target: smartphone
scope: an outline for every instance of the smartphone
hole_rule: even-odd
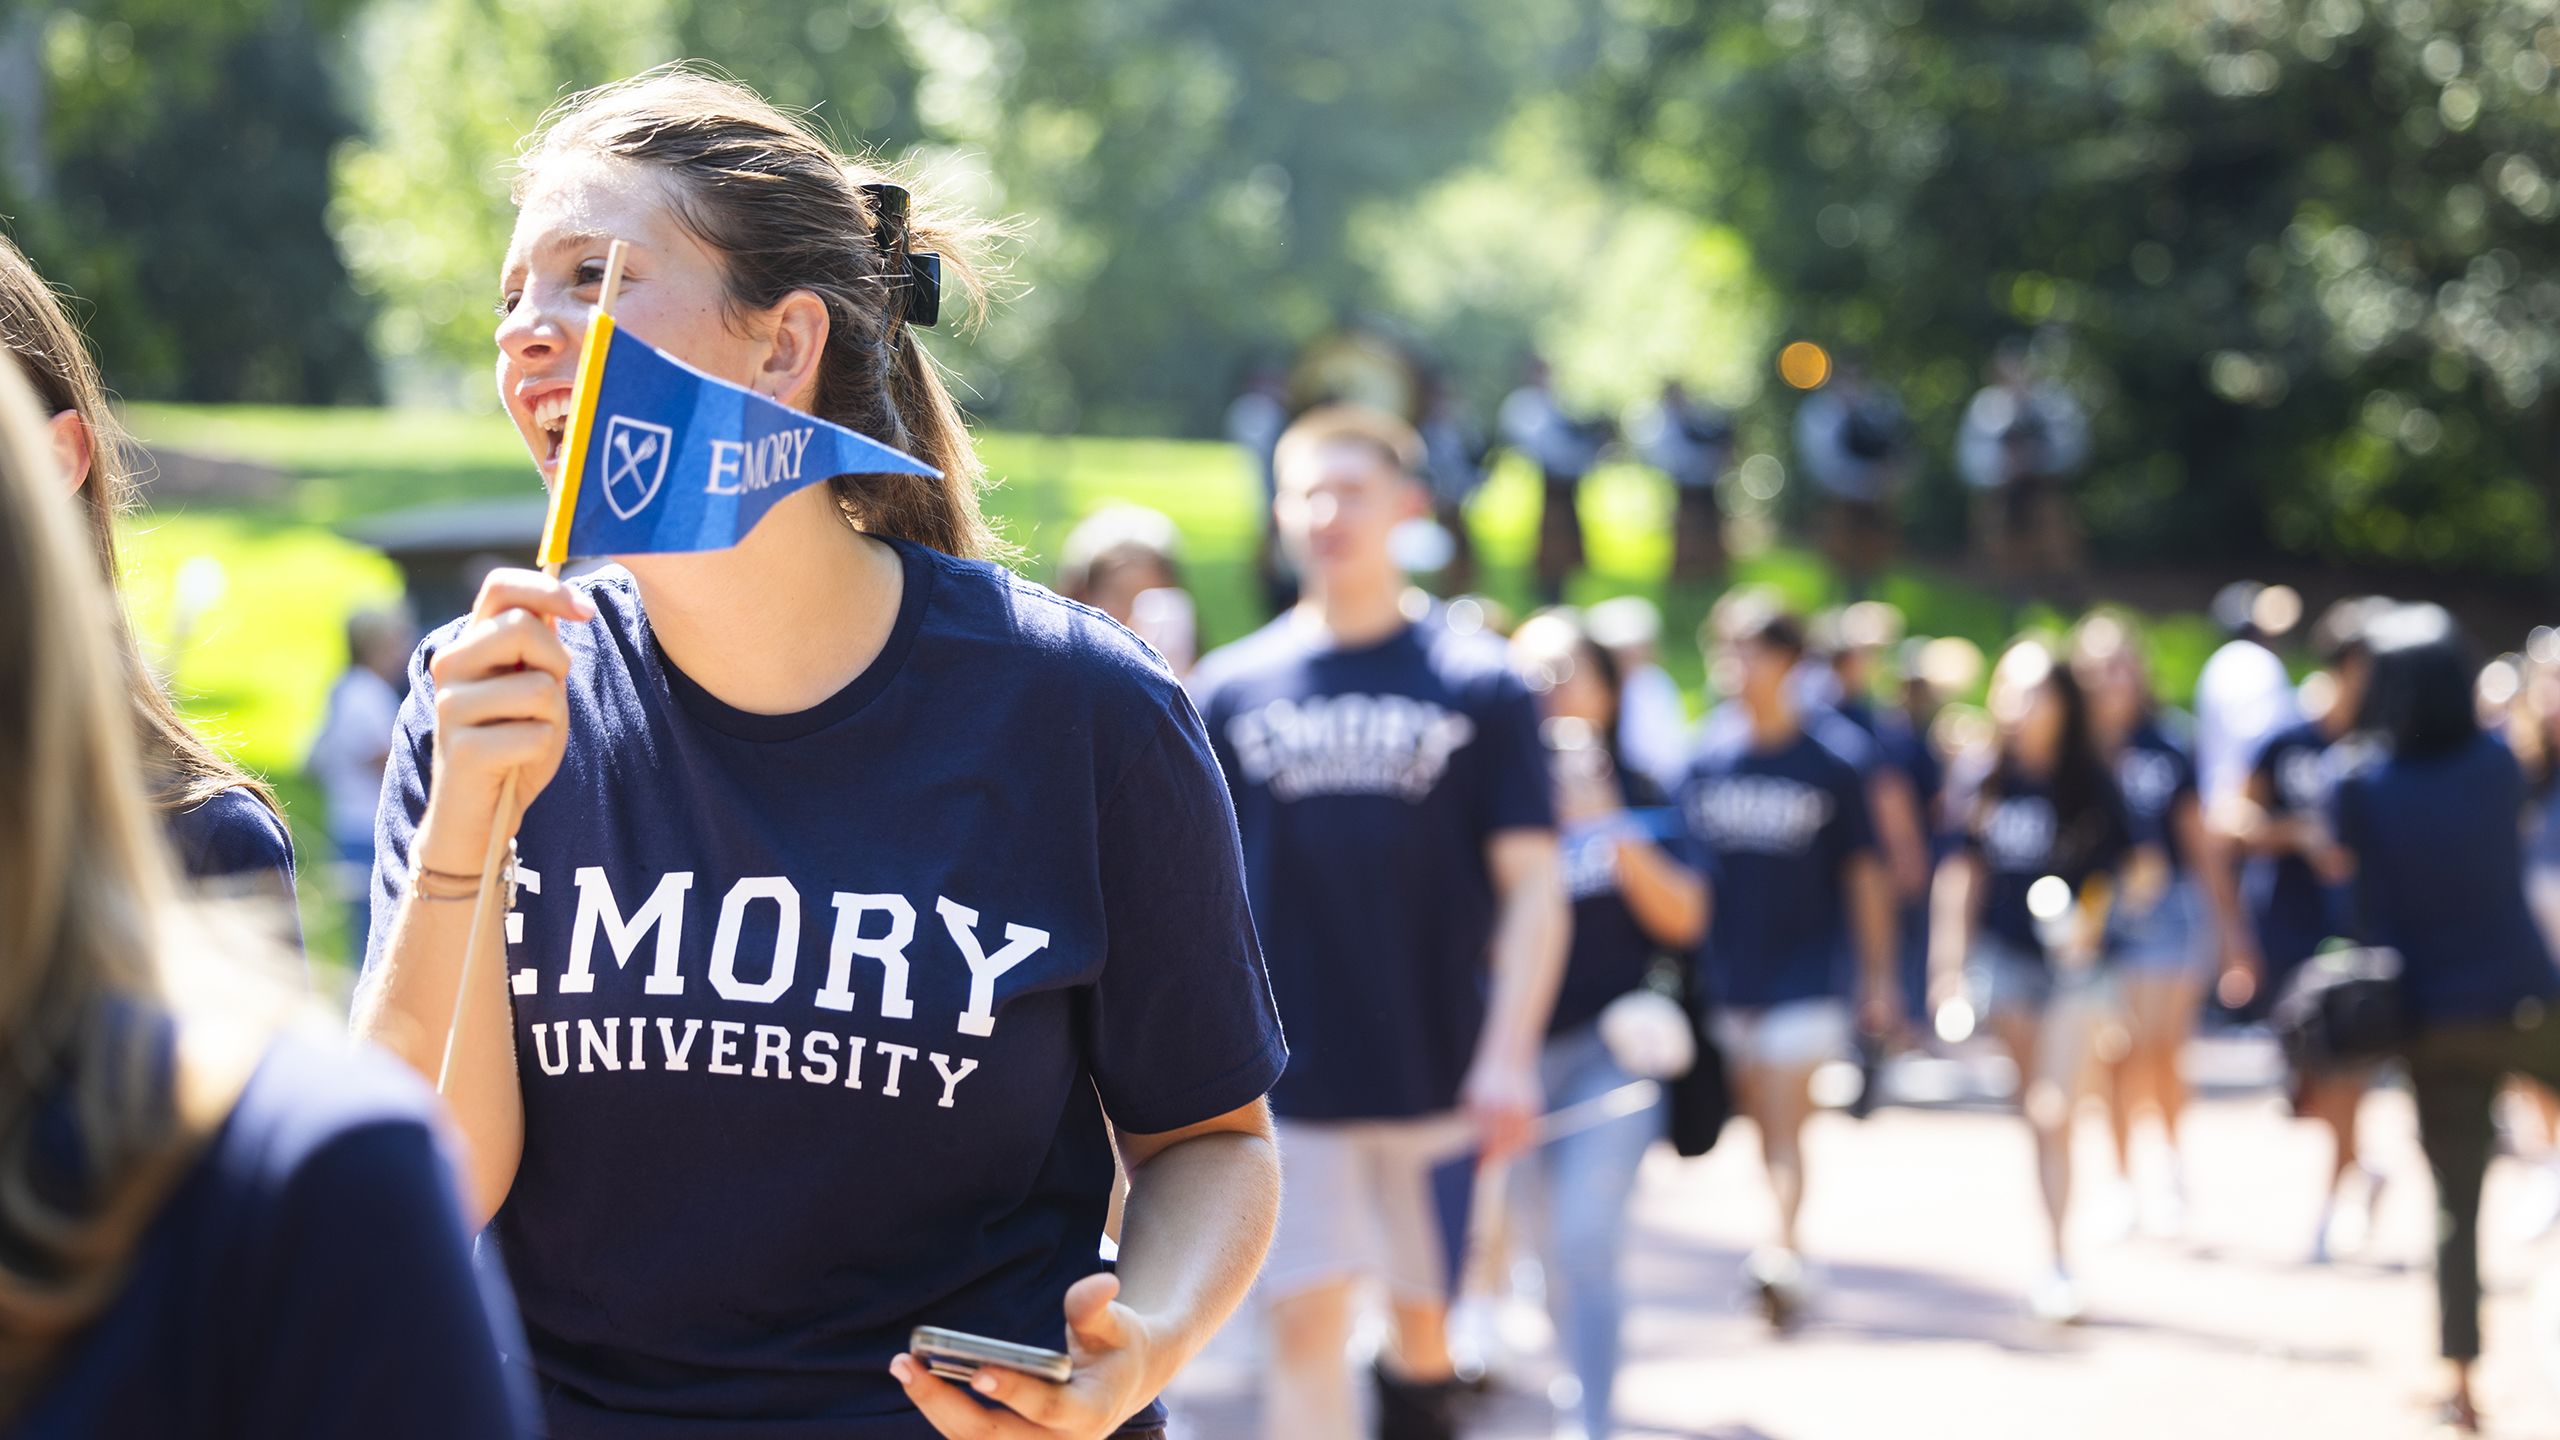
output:
[[[966,1385],[982,1367],[993,1365],[1055,1383],[1064,1383],[1072,1377],[1072,1359],[1064,1353],[931,1326],[919,1326],[912,1332],[909,1350],[923,1359],[930,1374]]]

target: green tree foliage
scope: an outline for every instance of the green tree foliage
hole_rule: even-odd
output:
[[[1486,145],[1532,83],[1549,85],[1583,25],[1569,9],[1533,0],[1306,0],[1271,7],[1212,0],[828,0],[544,0],[378,0],[363,52],[372,83],[371,137],[344,161],[337,227],[359,276],[380,305],[379,345],[403,374],[437,373],[486,355],[485,305],[506,228],[504,159],[546,105],[566,92],[678,57],[709,58],[781,103],[813,107],[840,140],[911,159],[978,208],[1024,221],[1006,304],[981,336],[937,338],[983,410],[1049,429],[1196,430],[1210,427],[1250,355],[1287,350],[1382,301],[1378,251],[1355,242],[1352,219],[1367,206],[1408,202]]]
[[[949,138],[986,153],[1008,203],[1034,221],[1020,264],[1033,324],[1021,330],[1020,379],[1036,422],[1112,429],[1197,428],[1218,413],[1249,356],[1281,353],[1388,300],[1378,276],[1392,253],[1353,226],[1365,207],[1411,201],[1455,167],[1483,155],[1509,112],[1569,66],[1584,27],[1573,8],[1525,0],[1304,0],[1264,5],[1212,0],[1049,0],[983,10],[978,47],[933,44],[919,54],[955,95],[927,113]]]
[[[12,93],[0,108],[1,143],[14,159],[0,183],[0,210],[46,276],[90,302],[85,320],[114,384],[131,394],[218,401],[357,401],[375,394],[363,310],[323,221],[330,191],[329,151],[351,131],[330,66],[334,34],[355,0],[22,0],[0,24]]]
[[[1577,407],[1615,412],[1652,400],[1668,378],[1730,407],[1750,402],[1761,391],[1770,337],[1767,308],[1742,239],[1691,211],[1629,195],[1600,181],[1583,161],[1588,143],[1560,95],[1521,108],[1483,161],[1460,169],[1412,200],[1375,200],[1355,217],[1351,246],[1375,271],[1384,309],[1428,336],[1465,393],[1489,401],[1519,381],[1523,356],[1533,350],[1551,363],[1560,391]]]
[[[898,147],[914,138],[911,103],[914,82],[903,39],[883,4],[801,4],[789,0],[540,0],[376,0],[362,38],[362,61],[370,80],[368,137],[342,154],[335,227],[361,283],[379,305],[378,347],[407,392],[479,391],[490,348],[497,273],[513,217],[507,196],[517,147],[549,107],[572,93],[672,60],[708,55],[782,105],[811,109],[843,144]]]
[[[2536,1],[2128,0],[2061,6],[2006,0],[1771,0],[1727,6],[1632,0],[1593,88],[1611,172],[1645,193],[1723,218],[1745,236],[1792,332],[1861,350],[1902,388],[1939,454],[1994,344],[2031,327],[2067,331],[2075,379],[2098,405],[2102,448],[2085,504],[2102,544],[2202,559],[2284,550],[2335,561],[2522,574],[2546,569],[2560,447],[2551,416],[2560,285],[2554,276],[2560,27]]]

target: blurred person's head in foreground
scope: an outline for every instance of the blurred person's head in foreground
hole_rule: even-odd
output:
[[[2044,639],[2029,636],[2012,642],[1993,668],[1987,699],[1996,739],[1995,783],[2005,792],[2022,782],[2051,785],[2057,808],[2076,814],[2097,800],[2105,782],[2105,767],[2096,743],[2087,694],[2070,668]]]
[[[1179,530],[1170,518],[1151,508],[1127,504],[1110,504],[1095,511],[1071,531],[1060,549],[1056,588],[1060,594],[1103,611],[1125,626],[1131,624],[1136,596],[1153,589],[1181,588]]]
[[[175,869],[140,781],[143,772],[115,633],[119,618],[87,535],[62,500],[68,478],[36,395],[17,371],[0,366],[0,772],[12,777],[0,790],[0,1025],[9,1037],[10,1063],[0,1067],[0,1416],[15,1410],[42,1379],[45,1363],[115,1296],[142,1233],[179,1172],[227,1109],[172,1100],[171,1067],[193,1061],[209,1029],[179,1032],[176,1051],[156,1019],[180,993],[199,1001],[217,983],[232,1000],[235,976],[212,979],[225,928],[180,897]]]
[[[2500,657],[2500,662],[2513,667],[2513,689],[2505,707],[2504,728],[2511,747],[2537,783],[2548,780],[2560,766],[2560,662],[2560,631],[2538,626],[2520,654]],[[2484,689],[2491,683],[2484,671]]]
[[[1592,641],[1610,652],[1622,671],[1632,671],[1656,662],[1663,621],[1659,608],[1647,597],[1630,594],[1603,600],[1587,608],[1583,623]]]
[[[109,588],[117,622],[105,638],[124,675],[129,720],[141,739],[141,760],[155,805],[167,811],[191,809],[224,790],[246,786],[271,810],[281,813],[271,792],[198,736],[180,716],[141,655],[115,586],[121,583],[116,522],[135,503],[134,449],[111,409],[98,367],[58,295],[12,243],[0,236],[0,338],[45,422],[45,446],[57,492],[76,492],[85,547]]]
[[[2298,697],[2302,710],[2334,738],[2355,729],[2369,690],[2372,668],[2368,630],[2372,623],[2395,608],[2395,602],[2383,597],[2365,596],[2339,600],[2324,611],[2309,631],[2310,646],[2321,668],[2303,682]]]
[[[1794,672],[1808,651],[1806,625],[1772,589],[1746,585],[1729,592],[1715,604],[1701,630],[1701,642],[1709,656],[1709,677],[1718,695],[1738,700],[1755,713],[1770,713],[1785,704]]]
[[[370,670],[396,685],[402,682],[409,658],[418,641],[417,625],[404,604],[360,608],[350,613],[345,626],[350,666]]]
[[[1281,437],[1275,455],[1275,522],[1283,543],[1311,592],[1401,583],[1403,574],[1393,541],[1398,527],[1429,516],[1431,499],[1421,477],[1423,446],[1418,434],[1404,420],[1374,409],[1352,405],[1328,405],[1305,413]]]
[[[1624,677],[1613,655],[1591,632],[1588,615],[1563,606],[1539,611],[1523,620],[1510,639],[1513,663],[1539,698],[1542,714],[1549,720],[1571,720],[1587,727],[1597,742],[1604,743],[1617,732]]]
[[[1818,617],[1813,636],[1814,649],[1827,661],[1835,677],[1841,699],[1852,701],[1869,698],[1878,678],[1878,666],[1884,654],[1902,641],[1906,622],[1899,608],[1887,602],[1869,600],[1854,603]]]
[[[2084,618],[2073,631],[2070,662],[2075,677],[2086,696],[2095,733],[2108,743],[2121,743],[2152,710],[2154,704],[2141,632],[2131,617],[2103,609]]]
[[[2210,605],[2210,616],[2229,638],[2272,645],[2291,632],[2301,619],[2303,607],[2299,593],[2286,585],[2267,585],[2250,579],[2231,582],[2216,593]]]
[[[2400,759],[2422,759],[2452,751],[2480,735],[2480,727],[2474,705],[2474,688],[2480,665],[2472,648],[2450,613],[2433,604],[2403,604],[2373,617],[2364,628],[2365,643],[2371,654],[2371,683],[2360,712],[2358,729]]]

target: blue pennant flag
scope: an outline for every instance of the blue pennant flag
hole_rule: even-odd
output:
[[[609,314],[593,318],[582,350],[568,435],[539,558],[547,565],[578,557],[718,550],[738,544],[779,500],[837,475],[897,473],[937,476],[936,468],[877,441],[696,370],[618,330]]]

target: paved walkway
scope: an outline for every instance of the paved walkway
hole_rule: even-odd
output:
[[[1865,1122],[1819,1115],[1808,1137],[1811,1186],[1803,1229],[1826,1280],[1809,1322],[1788,1339],[1772,1338],[1741,1299],[1740,1265],[1770,1217],[1751,1127],[1737,1123],[1712,1155],[1687,1164],[1658,1149],[1640,1181],[1630,1275],[1634,1295],[1620,1408],[1629,1435],[1647,1440],[1860,1440],[1864,1437],[2047,1440],[2347,1440],[2432,1434],[2431,1196],[2405,1095],[2387,1091],[2369,1099],[2361,1129],[2371,1160],[2389,1176],[2371,1242],[2356,1260],[2316,1268],[2305,1263],[2327,1143],[2311,1126],[2286,1119],[2272,1093],[2227,1088],[2195,1107],[2189,1128],[2190,1206],[2184,1238],[2085,1239],[2080,1246],[2088,1322],[2063,1331],[2030,1320],[2018,1298],[2041,1266],[2042,1227],[2024,1126],[2006,1115],[1968,1107],[1890,1108]],[[2560,1243],[2517,1238],[2528,1179],[2522,1166],[2500,1161],[2489,1182],[2484,1263],[2492,1288],[2480,1395],[2494,1435],[2560,1439],[2560,1390],[2538,1372],[2526,1337],[2535,1267],[2560,1260]],[[1177,1436],[1252,1440],[1255,1337],[1240,1322],[1177,1387]],[[1529,1353],[1497,1370],[1500,1386],[1468,1433],[1489,1440],[1550,1435],[1540,1389],[1549,1370],[1534,1313],[1515,1306],[1503,1325]],[[2084,1179],[2113,1171],[2094,1110],[2083,1122],[2078,1172]],[[2205,1062],[2256,1074],[2257,1057],[2228,1053]]]

